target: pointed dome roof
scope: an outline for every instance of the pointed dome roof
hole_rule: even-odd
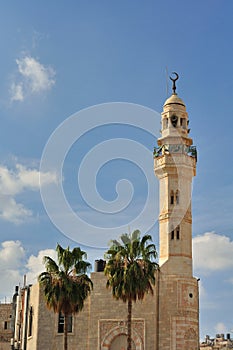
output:
[[[164,106],[164,107],[168,105],[174,104],[181,105],[185,107],[185,104],[181,98],[180,99],[176,93],[174,93],[165,101]]]

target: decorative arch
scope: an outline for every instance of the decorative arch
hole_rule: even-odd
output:
[[[125,322],[119,322],[121,323],[117,326],[111,329],[105,336],[101,343],[101,345],[100,349],[103,350],[109,350],[112,342],[115,338],[121,335],[127,335],[127,328]],[[132,339],[135,345],[135,349],[138,350],[143,350],[143,344],[142,340],[138,334],[133,328],[132,330]]]

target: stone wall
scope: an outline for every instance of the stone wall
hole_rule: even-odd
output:
[[[81,312],[73,317],[73,332],[68,334],[68,342],[69,350],[75,350],[79,349],[86,350],[109,350],[112,342],[117,345],[117,337],[127,334],[127,304],[112,298],[111,290],[106,289],[106,278],[103,272],[95,272],[90,275],[94,285],[94,289],[89,298],[86,300],[84,308]],[[38,284],[31,287],[30,294],[29,307],[33,307],[33,312],[32,335],[27,338],[27,349],[34,350],[46,349],[47,350],[63,350],[63,334],[58,334],[58,315],[47,309],[43,293]],[[133,330],[132,334],[135,347],[136,350],[154,349],[156,341],[156,324],[157,320],[156,307],[156,296],[146,295],[144,300],[133,304]]]
[[[159,281],[159,327],[158,331],[159,337],[159,346],[155,350],[195,350],[199,349],[199,315],[198,310],[199,306],[198,289],[198,281],[194,278],[190,278],[174,275],[170,275],[164,274],[161,270]]]
[[[197,350],[199,333],[198,324],[198,281],[192,277],[163,274],[163,267],[156,275],[156,283],[153,296],[149,294],[145,296],[144,300],[133,303],[132,318],[133,328],[132,332],[133,344],[132,350]],[[103,272],[92,272],[91,277],[94,287],[91,294],[85,303],[84,308],[81,312],[73,317],[73,332],[68,334],[68,350],[105,350],[126,349],[125,345],[127,330],[127,305],[120,300],[113,299],[110,289],[106,289],[106,278]],[[27,336],[27,350],[63,350],[63,333],[58,333],[58,315],[47,309],[42,289],[37,284],[30,287],[30,296],[28,306],[32,311],[33,316],[32,325],[32,334]]]
[[[10,349],[10,341],[13,336],[13,333],[11,327],[12,306],[12,305],[13,304],[9,303],[7,304],[0,304],[0,350],[3,350]]]

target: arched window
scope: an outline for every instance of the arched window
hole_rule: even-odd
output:
[[[110,350],[126,350],[127,348],[127,335],[125,334],[121,334],[117,336],[116,336],[111,343],[110,348]],[[132,341],[131,348],[132,346],[132,350],[135,350],[136,348],[134,341]]]

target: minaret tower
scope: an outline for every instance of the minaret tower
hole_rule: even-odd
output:
[[[160,213],[159,217],[160,233],[160,271],[158,279],[158,322],[157,327],[158,339],[157,350],[198,350],[199,332],[198,281],[193,277],[192,266],[192,223],[191,202],[192,180],[196,173],[196,164],[197,158],[196,149],[192,144],[192,140],[189,136],[189,122],[185,104],[176,92],[176,81],[179,77],[177,73],[173,73],[176,78],[170,78],[173,82],[173,93],[165,102],[163,106],[161,136],[158,140],[158,145],[154,153],[154,169],[160,183]]]

